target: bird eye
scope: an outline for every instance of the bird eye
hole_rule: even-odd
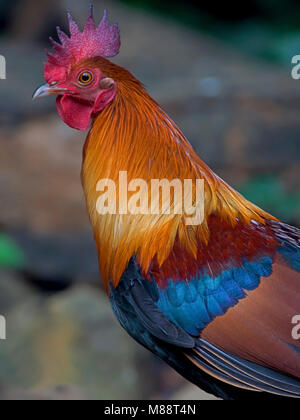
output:
[[[79,83],[83,85],[86,85],[91,83],[93,79],[93,76],[91,72],[89,72],[85,71],[81,73],[78,78]]]

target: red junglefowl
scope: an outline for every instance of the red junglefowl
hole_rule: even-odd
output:
[[[128,71],[106,59],[118,54],[120,45],[119,26],[109,24],[105,13],[99,25],[95,26],[92,9],[82,33],[69,13],[70,37],[58,28],[59,43],[51,39],[54,53],[49,53],[44,69],[46,84],[36,90],[34,98],[55,94],[59,116],[69,126],[79,130],[87,130],[91,126],[83,151],[82,181],[88,210],[97,246],[101,275],[114,312],[120,323],[134,339],[165,361],[191,382],[223,399],[264,399],[300,396],[300,345],[293,331],[295,318],[300,312],[300,231],[279,221],[244,198],[210,170],[197,155],[178,127],[149,95],[141,83]],[[175,195],[175,180],[183,185],[187,181],[196,181],[184,196]],[[161,180],[170,182],[170,194],[163,195]],[[181,212],[183,200],[190,203]],[[191,221],[191,214],[201,212]]]

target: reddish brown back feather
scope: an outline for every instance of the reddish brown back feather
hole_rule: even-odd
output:
[[[262,279],[259,287],[253,291],[248,292],[248,296],[231,309],[222,317],[218,317],[205,328],[201,336],[205,340],[226,351],[246,359],[300,378],[300,360],[299,353],[292,347],[297,345],[300,350],[299,343],[293,339],[291,333],[293,326],[291,321],[293,316],[299,313],[299,273],[284,265],[276,262],[273,274],[268,278]]]
[[[260,257],[273,257],[279,244],[270,226],[266,225],[238,223],[234,226],[231,225],[212,214],[208,219],[208,227],[210,234],[209,240],[207,244],[199,240],[197,244],[197,258],[195,259],[182,244],[177,236],[173,249],[161,268],[155,259],[152,266],[152,272],[156,281],[160,288],[167,287],[169,278],[180,281],[188,280],[192,277],[199,276],[199,272],[207,271],[207,273],[213,277],[220,275],[223,270],[228,269],[242,265],[244,259],[251,261]]]

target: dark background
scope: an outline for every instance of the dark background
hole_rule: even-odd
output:
[[[6,57],[8,79],[0,81],[0,313],[7,318],[7,341],[0,341],[0,398],[4,399],[179,398],[203,398],[207,397],[131,340],[115,321],[100,282],[95,251],[80,184],[81,153],[85,135],[64,125],[57,116],[53,97],[32,104],[31,94],[43,81],[44,48],[49,47],[48,36],[54,36],[57,24],[67,31],[65,10],[70,9],[78,23],[83,24],[88,14],[89,0],[26,0],[12,1],[0,0],[0,54]],[[260,0],[240,3],[195,1],[121,0],[95,1],[95,16],[99,21],[106,7],[111,22],[118,21],[121,31],[122,49],[115,61],[132,71],[147,87],[149,91],[179,125],[200,155],[216,172],[250,199],[284,221],[300,226],[300,171],[299,166],[300,136],[300,82],[291,78],[291,58],[300,53],[300,3],[296,1]]]

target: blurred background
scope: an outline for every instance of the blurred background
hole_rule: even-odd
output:
[[[65,9],[69,9],[81,25],[87,17],[89,0],[0,0],[0,52],[7,60],[7,80],[0,80],[0,312],[7,319],[7,341],[0,341],[0,399],[98,399],[205,398],[209,397],[186,382],[125,334],[115,320],[100,283],[96,254],[87,216],[80,181],[81,155],[85,133],[75,131],[63,124],[57,115],[53,97],[33,104],[30,95],[43,81],[44,48],[49,46],[48,37],[55,34],[56,24],[67,30]],[[122,43],[121,53],[114,60],[131,71],[147,86],[148,90],[179,125],[202,158],[222,177],[253,201],[286,222],[300,226],[300,82],[291,78],[291,58],[300,53],[300,3],[295,0],[256,0],[233,4],[191,0],[178,1],[140,0],[94,0],[95,16],[100,19],[106,7],[111,22],[119,21]]]

